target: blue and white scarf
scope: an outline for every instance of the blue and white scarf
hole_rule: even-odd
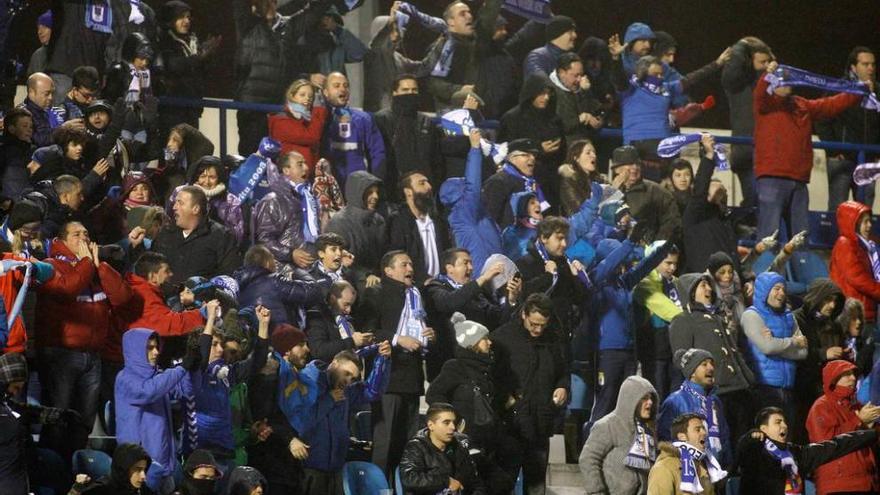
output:
[[[319,227],[319,217],[320,207],[317,200],[311,191],[311,185],[307,182],[297,184],[293,184],[294,190],[301,200],[301,204],[303,219],[303,238],[305,242],[313,243],[320,234]]]
[[[636,419],[636,430],[633,443],[626,456],[624,462],[625,465],[631,468],[644,471],[649,471],[653,465],[656,459],[656,446],[653,433],[644,422]]]
[[[646,76],[640,81],[636,75],[630,77],[630,83],[634,86],[645,90],[653,94],[665,97],[669,97],[670,93],[667,86],[664,83],[664,79],[654,76]]]
[[[765,75],[765,79],[769,84],[767,90],[768,94],[773,94],[774,90],[780,87],[808,87],[830,92],[856,94],[864,97],[861,106],[866,109],[880,111],[880,101],[865,83],[848,79],[834,78],[820,75],[786,65],[779,65],[776,71]]]
[[[699,390],[695,389],[695,384],[689,380],[685,380],[681,386],[682,389],[696,399],[700,404],[700,409],[698,412],[703,415],[706,419],[710,451],[716,454],[720,454],[722,447],[718,417],[716,398],[709,394],[703,395]]]
[[[436,277],[437,279],[450,285],[453,289],[458,290],[462,288],[464,284],[459,284],[446,274],[441,274]]]
[[[661,275],[661,279],[663,284],[663,289],[665,294],[677,307],[681,309],[682,305],[679,294],[674,282],[667,279]]]
[[[551,261],[551,259],[548,254],[545,247],[541,241],[538,238],[535,242],[535,247],[537,252],[544,262]],[[578,270],[577,278],[584,284],[584,286],[589,289],[593,287],[593,286],[588,276],[584,270]],[[558,270],[562,268],[557,265],[557,271],[552,274],[552,283],[545,293],[549,295],[555,287],[558,281]],[[570,267],[572,260],[566,256],[565,259]]]
[[[858,237],[863,246],[866,250],[871,264],[872,272],[875,282],[880,282],[880,252],[878,252],[878,248],[875,242],[868,239],[866,239],[859,235]]]
[[[336,324],[339,331],[339,335],[341,339],[345,339],[352,338],[353,330],[351,324],[351,317],[348,315],[337,315],[335,319]]]
[[[692,133],[690,134],[682,134],[666,138],[660,141],[657,148],[657,155],[664,158],[671,158],[677,156],[683,148],[689,144],[700,142],[703,136],[699,133]],[[715,161],[716,165],[719,170],[729,170],[729,164],[727,160],[726,152],[723,145],[716,143],[713,149],[715,156]]]
[[[853,172],[853,181],[860,186],[866,186],[871,184],[880,177],[880,162],[871,162],[858,165]]]
[[[112,34],[112,9],[108,1],[100,0],[87,0],[86,4],[84,26],[93,31],[108,34]]]
[[[414,287],[408,287],[405,292],[405,300],[400,317],[394,339],[395,343],[398,337],[405,336],[418,340],[421,344],[422,353],[424,354],[427,350],[428,340],[422,333],[425,328],[425,321],[427,314],[423,308],[421,295],[418,289]]]
[[[785,495],[802,493],[802,479],[799,473],[796,461],[791,453],[786,449],[778,447],[771,439],[765,437],[764,446],[766,451],[779,462],[786,475]]]
[[[539,203],[542,212],[550,208],[550,204],[546,200],[540,186],[535,178],[533,177],[526,176],[510,163],[505,163],[501,170],[505,173],[523,181],[524,187],[524,191],[534,193]]]
[[[469,136],[470,130],[478,127],[474,121],[469,109],[456,109],[442,115],[439,119],[440,126],[446,135],[451,136]],[[504,160],[507,154],[507,143],[497,143],[481,138],[480,143],[482,152],[484,156],[491,158],[496,165],[500,165]]]
[[[686,442],[676,441],[672,445],[680,451],[681,471],[681,478],[679,490],[685,493],[698,494],[703,493],[704,490],[700,482],[698,474],[697,463],[703,462],[708,472],[712,484],[719,482],[727,476],[727,472],[723,470],[718,462],[710,452],[703,452],[690,444]]]
[[[551,18],[553,14],[551,10],[551,0],[503,0],[502,9],[528,19],[537,21],[543,23],[547,23]]]
[[[254,189],[262,178],[265,176],[270,160],[255,153],[249,156],[243,164],[230,175],[229,186],[229,192],[233,194],[241,203],[245,203],[250,199]]]
[[[431,76],[443,78],[447,77],[450,71],[455,51],[455,42],[452,36],[447,36],[442,47],[441,52],[431,72]]]

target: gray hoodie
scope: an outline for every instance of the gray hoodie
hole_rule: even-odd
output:
[[[579,458],[580,469],[584,478],[586,494],[634,495],[647,493],[647,485],[648,471],[639,471],[626,466],[624,461],[634,441],[636,430],[635,416],[637,407],[642,398],[648,393],[652,394],[655,411],[658,404],[658,397],[655,389],[647,380],[638,376],[629,376],[622,384],[614,411],[597,421],[593,426]]]

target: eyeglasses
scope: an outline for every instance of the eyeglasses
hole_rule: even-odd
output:
[[[80,88],[76,88],[77,93],[79,94],[82,99],[86,101],[90,101],[94,100],[97,96],[97,92],[95,92],[84,90]]]

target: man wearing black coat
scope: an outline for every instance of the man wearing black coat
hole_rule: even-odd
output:
[[[337,354],[344,350],[353,351],[373,343],[373,334],[368,332],[360,332],[356,330],[350,316],[357,297],[356,290],[353,285],[343,279],[333,284],[327,297],[327,301],[312,308],[307,312],[307,323],[306,332],[308,339],[309,347],[313,357],[326,363],[330,363]]]
[[[32,140],[34,123],[30,112],[21,108],[16,108],[9,111],[4,118],[4,131],[0,148],[0,159],[4,165],[2,176],[2,187],[0,187],[3,197],[16,200],[30,187],[29,176],[27,166],[35,149]]]

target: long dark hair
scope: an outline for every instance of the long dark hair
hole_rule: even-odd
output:
[[[596,149],[591,140],[585,138],[574,141],[569,145],[565,163],[570,164],[573,168],[578,181],[583,183],[589,186],[589,181],[593,181],[602,182],[598,169],[588,173],[581,168],[578,163],[578,159],[584,148],[588,145],[593,146],[595,152]],[[590,190],[588,186],[587,193],[589,197]]]

